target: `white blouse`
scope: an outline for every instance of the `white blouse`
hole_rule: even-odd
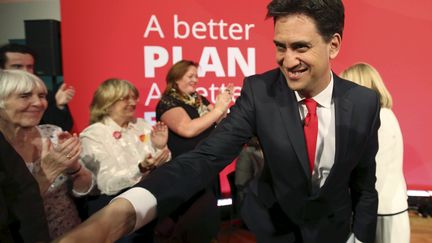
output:
[[[398,121],[391,109],[385,108],[381,108],[380,115],[381,125],[378,131],[379,149],[376,156],[376,175],[377,179],[376,184],[376,189],[378,192],[379,201],[378,208],[378,214],[391,214],[400,212],[408,208],[407,198],[408,200],[406,184],[403,173],[403,138]]]
[[[97,185],[102,194],[113,195],[136,184],[142,179],[143,175],[139,170],[138,165],[150,153],[154,158],[159,151],[152,146],[150,135],[153,128],[144,119],[138,118],[134,122],[130,122],[127,128],[122,128],[109,117],[102,121],[91,125],[84,130],[80,135],[82,145],[81,160],[86,167],[91,170],[96,177]]]

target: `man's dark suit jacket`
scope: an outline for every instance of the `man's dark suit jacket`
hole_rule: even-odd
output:
[[[47,95],[48,106],[42,117],[40,124],[50,124],[55,125],[61,127],[63,131],[71,131],[73,126],[73,119],[71,114],[67,105],[65,107],[62,111],[57,107],[55,97],[55,93],[50,91],[49,91]]]
[[[258,221],[252,228],[259,242],[345,242],[352,230],[358,239],[364,242],[373,242],[375,234],[377,205],[378,201],[375,186],[375,156],[378,149],[377,131],[380,125],[379,116],[380,103],[377,94],[371,90],[342,79],[334,75],[333,99],[335,107],[336,147],[334,164],[325,183],[315,195],[311,194],[311,179],[303,130],[295,94],[287,85],[286,80],[278,68],[262,74],[246,78],[241,94],[228,117],[221,123],[212,135],[193,151],[177,158],[151,173],[140,185],[148,189],[157,199],[158,215],[164,216],[195,192],[202,188],[239,154],[244,144],[254,135],[258,137],[264,153],[265,163],[262,174],[258,180],[252,205],[246,220]]]
[[[49,242],[48,226],[46,220],[43,203],[39,190],[39,186],[26,166],[24,161],[9,143],[5,139],[2,133],[0,133],[0,242],[27,242],[31,243],[40,242]]]

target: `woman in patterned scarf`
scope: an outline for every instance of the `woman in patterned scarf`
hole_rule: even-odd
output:
[[[216,97],[216,103],[213,105],[203,96],[197,93],[196,88],[198,80],[197,76],[198,64],[192,61],[182,60],[172,66],[168,72],[166,78],[167,86],[156,108],[156,119],[163,122],[168,126],[169,134],[168,145],[171,150],[173,158],[194,149],[197,144],[210,135],[216,124],[226,116],[229,105],[232,99],[232,92],[233,86],[230,85]],[[214,239],[217,233],[219,225],[219,214],[217,208],[217,204],[214,190],[207,188],[196,195],[177,211],[171,218],[164,221],[166,230],[161,233],[161,237],[168,241],[185,242],[209,242]]]

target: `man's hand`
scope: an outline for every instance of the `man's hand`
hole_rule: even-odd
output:
[[[63,83],[58,90],[55,95],[56,104],[59,109],[64,109],[66,104],[68,104],[75,94],[75,90],[73,87],[68,85],[68,86],[64,83]]]

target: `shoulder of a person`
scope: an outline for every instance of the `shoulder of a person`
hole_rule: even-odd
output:
[[[98,123],[94,123],[84,129],[80,134],[80,136],[81,138],[86,137],[94,137],[101,136],[105,134],[106,134],[105,128],[107,127],[106,125],[100,122],[96,122]]]
[[[151,127],[150,123],[145,120],[146,119],[140,118],[136,118],[134,122],[133,121],[134,126],[147,128],[151,128]]]
[[[185,104],[184,102],[176,98],[169,95],[164,95],[160,102],[158,103],[158,107],[161,106],[165,108],[171,108],[175,107],[182,106]]]
[[[160,99],[160,101],[165,101],[178,100],[176,99],[170,95],[164,94],[163,94]]]
[[[250,82],[261,82],[263,81],[268,82],[272,80],[278,80],[281,74],[281,72],[279,68],[275,68],[275,69],[270,70],[263,73],[252,75],[245,78],[245,80],[247,80]]]
[[[206,105],[208,105],[210,103],[206,97],[202,95],[199,95]]]
[[[334,91],[332,92],[338,91],[341,93],[347,98],[354,100],[356,100],[356,103],[366,103],[370,104],[370,103],[375,101],[379,101],[378,94],[373,90],[363,86],[357,84],[351,81],[343,79],[335,75],[334,77],[335,87]]]
[[[157,104],[157,108],[156,109],[160,107],[163,107],[167,105],[173,106],[171,105],[177,105],[181,103],[179,100],[169,95],[164,94],[162,96]]]
[[[382,107],[380,111],[380,117],[381,121],[385,120],[386,121],[393,121],[397,122],[397,119],[394,113],[391,109],[383,107]]]
[[[282,74],[279,68],[276,68],[260,74],[257,74],[245,77],[242,86],[242,92],[246,92],[243,89],[245,88],[246,91],[250,89],[259,91],[262,90],[267,90],[270,88],[274,90],[275,86],[277,88],[281,83],[284,79]]]
[[[388,108],[384,107],[382,107],[380,111],[381,114],[387,116],[394,116],[394,114],[392,110]]]

